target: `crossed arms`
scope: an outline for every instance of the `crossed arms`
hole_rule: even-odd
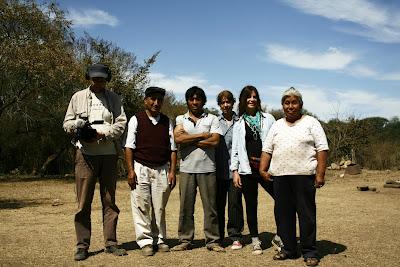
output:
[[[185,145],[191,145],[195,146],[199,148],[207,148],[214,147],[218,145],[220,139],[220,135],[217,133],[212,133],[206,132],[195,134],[189,134],[184,130],[182,125],[177,125],[174,130],[174,137],[176,144]]]

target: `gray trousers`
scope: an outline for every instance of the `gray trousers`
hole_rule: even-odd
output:
[[[91,232],[91,206],[95,189],[97,178],[99,179],[103,218],[103,231],[105,246],[117,245],[116,230],[119,210],[115,203],[115,197],[117,174],[117,155],[103,155],[93,156],[85,155],[78,149],[76,153],[75,164],[76,192],[78,204],[78,210],[75,216],[75,226],[77,241],[77,247],[88,249],[90,244]]]
[[[197,185],[199,188],[200,194],[203,206],[204,216],[204,232],[207,244],[216,243],[219,239],[219,233],[216,198],[217,188],[215,172],[210,173],[203,173],[199,174],[195,173],[180,173],[179,185],[180,195],[180,210],[178,232],[180,242],[191,242],[194,238],[195,227],[194,218],[194,212],[197,189]]]

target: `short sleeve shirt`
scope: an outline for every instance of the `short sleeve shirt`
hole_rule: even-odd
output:
[[[308,175],[315,174],[317,164],[316,153],[322,151],[329,149],[325,133],[319,121],[313,117],[306,115],[304,117],[296,122],[292,125],[289,125],[284,118],[277,121],[273,124],[267,136],[262,150],[272,155],[269,171],[273,176],[294,175]]]
[[[215,164],[215,149],[211,147],[209,148],[199,148],[195,146],[189,145],[180,145],[180,171],[187,173],[204,173],[215,172],[216,169]],[[212,133],[216,133],[222,135],[222,131],[219,122],[218,117],[212,114],[207,113],[203,113],[199,119],[195,122],[191,119],[188,111],[186,114],[180,115],[176,118],[176,125],[182,125],[184,130],[189,134],[196,134],[206,132]]]

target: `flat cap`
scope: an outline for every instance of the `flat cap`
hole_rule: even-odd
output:
[[[159,94],[163,96],[164,98],[165,94],[165,91],[166,93],[165,89],[158,87],[148,87],[145,91],[145,97],[147,97],[158,93]]]

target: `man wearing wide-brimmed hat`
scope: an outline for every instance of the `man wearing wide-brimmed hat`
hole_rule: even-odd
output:
[[[126,250],[117,247],[116,229],[118,218],[119,210],[115,202],[116,181],[118,176],[117,167],[118,152],[119,152],[118,140],[125,130],[127,119],[119,96],[106,88],[106,84],[111,78],[111,72],[108,66],[101,64],[95,64],[88,67],[85,75],[87,80],[91,80],[91,85],[87,88],[77,92],[71,98],[65,117],[63,125],[66,132],[74,135],[73,143],[76,147],[75,170],[76,190],[78,205],[78,210],[75,216],[75,227],[77,239],[77,248],[74,258],[76,260],[85,260],[89,255],[88,251],[91,237],[91,206],[97,179],[99,180],[103,217],[103,231],[105,243],[105,252],[119,256],[126,255]]]

